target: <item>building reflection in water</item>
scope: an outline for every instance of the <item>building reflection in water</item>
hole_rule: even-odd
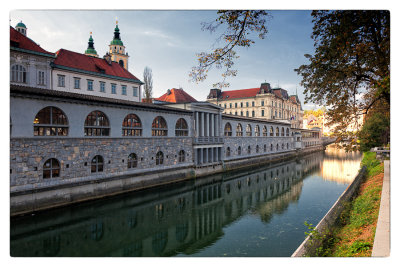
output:
[[[323,179],[327,180],[331,180],[340,183],[351,183],[354,179],[358,172],[360,168],[360,162],[362,158],[362,152],[346,152],[343,150],[336,149],[332,146],[328,146],[325,151],[324,155],[324,159],[321,166],[320,175]]]
[[[179,254],[191,255],[214,243],[224,235],[223,228],[235,221],[248,212],[258,213],[262,221],[268,223],[274,214],[284,212],[291,202],[297,202],[302,190],[302,178],[321,171],[320,166],[325,172],[327,168],[322,162],[324,153],[320,152],[306,156],[299,160],[268,166],[257,170],[226,173],[175,185],[82,204],[78,206],[64,208],[42,213],[26,218],[16,218],[11,221],[11,256],[107,256],[171,256]]]

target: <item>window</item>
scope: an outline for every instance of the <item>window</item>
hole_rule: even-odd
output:
[[[103,157],[99,155],[97,155],[92,159],[91,164],[91,172],[93,173],[97,172],[101,172],[103,171],[104,163]]]
[[[256,148],[256,153],[259,153],[259,145],[257,145]]]
[[[68,136],[68,120],[66,116],[63,111],[55,107],[50,106],[45,108],[44,108],[38,112],[33,122],[34,126],[34,136]]]
[[[273,151],[273,144],[271,144],[270,147],[270,151]]]
[[[74,89],[80,89],[80,78],[74,78]]]
[[[232,136],[232,127],[230,123],[228,121],[225,125],[224,130],[224,136]]]
[[[186,120],[182,118],[181,118],[177,120],[175,127],[175,136],[188,136],[188,126]]]
[[[255,128],[255,136],[260,136],[260,130],[259,125],[256,125]]]
[[[44,179],[51,178],[59,177],[60,175],[60,165],[58,160],[54,158],[51,158],[46,161],[43,166],[43,177]]]
[[[180,150],[178,154],[178,162],[182,163],[180,162],[185,162],[185,152],[184,150]]]
[[[100,82],[100,92],[103,92],[104,94],[105,90],[105,82]]]
[[[265,116],[264,110],[261,110],[261,116]]]
[[[116,84],[111,84],[111,92],[112,94],[116,94]]]
[[[253,100],[252,102],[252,107],[256,106],[255,105],[255,102]]]
[[[243,102],[241,102],[240,105],[241,109],[243,106]]]
[[[255,117],[255,111],[252,111],[252,117]]]
[[[232,103],[229,104],[230,108],[232,108]]]
[[[38,74],[37,84],[40,85],[45,85],[45,73],[44,71],[40,71],[39,69]]]
[[[264,101],[262,99],[261,104],[261,106],[264,106]]]
[[[281,136],[285,136],[285,131],[283,127],[281,129]]]
[[[246,116],[249,117],[249,111],[246,111]]]
[[[136,97],[138,96],[138,87],[133,87],[133,96]]]
[[[127,166],[128,170],[130,168],[136,168],[137,166],[137,155],[134,153],[130,153],[132,154],[129,154],[128,159]]]
[[[280,150],[279,149],[279,145],[277,144],[276,144],[276,151]]]
[[[103,112],[99,111],[92,111],[86,118],[84,126],[84,135],[87,136],[109,136],[110,131],[109,122],[108,118],[106,116]]]
[[[263,126],[263,130],[261,131],[263,131],[263,135],[264,137],[268,136],[267,127],[268,126]]]
[[[164,155],[163,157],[163,152],[159,151],[158,153],[157,151],[156,158],[156,165],[162,165],[163,163]]]
[[[289,149],[289,143],[287,143],[287,149]]]
[[[224,104],[224,108],[228,107],[226,106],[228,105]]]
[[[58,87],[65,87],[65,76],[63,75],[57,75],[58,79]]]
[[[243,136],[243,129],[241,124],[239,122],[236,129],[236,136]]]
[[[248,154],[251,154],[251,146],[248,146],[247,150]]]
[[[124,119],[122,126],[122,135],[125,136],[141,136],[142,134],[142,126],[140,118],[136,115],[131,113],[132,114],[128,114]]]
[[[93,80],[87,80],[87,90],[89,91],[93,91]]]
[[[237,111],[235,111],[235,115],[237,115]]]
[[[152,123],[152,136],[167,136],[168,128],[167,129],[167,124],[164,118],[160,116],[159,116],[155,118]]]
[[[250,124],[249,123],[246,127],[246,136],[252,136],[252,129]]]
[[[281,146],[282,150],[284,150],[284,143],[282,143]]]
[[[247,101],[246,103],[246,107],[249,107],[249,103]]]
[[[243,111],[240,111],[240,115],[243,116]]]
[[[267,146],[268,145],[264,144],[264,152],[267,152]]]
[[[127,90],[126,85],[122,85],[121,87],[122,91],[122,95],[127,95]]]
[[[238,149],[238,155],[241,155],[241,146],[239,146]]]
[[[274,136],[274,131],[272,126],[270,126],[270,136]]]
[[[235,103],[235,108],[237,108],[237,103]]]
[[[279,127],[276,127],[276,135],[278,138],[279,134]]]
[[[287,128],[286,131],[286,136],[290,136],[289,132],[289,128]]]
[[[226,152],[226,157],[230,157],[231,155],[231,151],[230,147],[227,147]]]
[[[25,67],[24,67],[21,65],[13,65],[11,68],[11,81],[14,82],[26,83],[27,81],[27,73]]]

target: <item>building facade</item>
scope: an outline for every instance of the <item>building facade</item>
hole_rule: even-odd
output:
[[[292,128],[302,128],[303,112],[299,98],[295,95],[288,95],[287,91],[281,88],[271,88],[269,83],[262,83],[259,88],[254,88],[238,90],[222,91],[219,89],[211,89],[207,99],[208,102],[218,105],[223,108],[225,114],[256,118],[260,118],[276,120],[286,120],[290,122]]]

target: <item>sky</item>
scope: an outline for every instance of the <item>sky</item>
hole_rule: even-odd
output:
[[[87,49],[89,35],[91,31],[94,41],[94,47],[101,58],[108,50],[108,46],[113,37],[114,30],[117,18],[122,40],[129,55],[129,71],[143,81],[143,71],[146,66],[152,68],[153,78],[153,97],[159,97],[171,88],[182,88],[199,101],[205,101],[210,89],[218,82],[222,80],[221,71],[214,68],[204,82],[197,83],[190,81],[189,73],[192,67],[196,65],[196,53],[211,51],[219,34],[201,30],[201,22],[211,22],[217,18],[217,10],[71,10],[11,10],[10,14],[10,25],[14,27],[21,20],[28,28],[27,33],[29,37],[48,51],[55,52],[61,48],[82,53]],[[314,49],[311,37],[312,30],[311,11],[305,10],[296,11],[282,10],[269,11],[271,16],[266,23],[268,31],[265,39],[260,39],[253,35],[255,42],[250,48],[242,48],[237,50],[240,57],[234,64],[238,72],[237,76],[229,79],[230,87],[222,90],[233,90],[259,87],[262,82],[268,82],[273,87],[280,87],[285,89],[291,94],[296,94],[296,89],[304,109],[315,108],[314,104],[304,106],[303,89],[300,85],[301,77],[293,70],[308,62],[303,54],[312,54]]]

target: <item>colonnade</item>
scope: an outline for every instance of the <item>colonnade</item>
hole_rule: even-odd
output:
[[[195,163],[198,165],[210,163],[213,163],[222,161],[222,147],[206,147],[202,148],[197,148],[195,149],[194,158]]]
[[[195,114],[195,128],[197,137],[219,137],[221,134],[221,128],[222,116],[223,115],[219,114],[204,112],[200,112],[196,111]]]

